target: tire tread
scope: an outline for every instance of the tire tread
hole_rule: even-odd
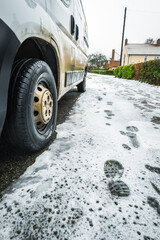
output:
[[[32,80],[33,76],[37,73],[36,69],[43,66],[43,65],[42,61],[35,59],[29,59],[19,62],[17,62],[13,69],[11,80],[13,82],[9,91],[15,94],[10,94],[9,98],[9,102],[7,116],[4,128],[3,133],[4,138],[13,146],[16,148],[18,147],[18,150],[27,152],[40,150],[41,149],[37,149],[37,143],[32,141],[31,140],[28,131],[27,125],[25,120],[26,116],[25,111],[25,100],[28,94],[29,94],[29,90],[28,90]],[[14,89],[11,88],[13,87]]]

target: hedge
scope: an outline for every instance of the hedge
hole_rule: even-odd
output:
[[[123,66],[117,67],[114,71],[115,78],[116,77],[127,79],[131,79],[132,78],[134,74],[133,65],[125,65],[127,66]]]
[[[114,71],[114,73],[115,77],[129,79],[139,80],[143,82],[160,86],[160,59],[158,60],[153,60],[142,63],[140,63],[132,65],[123,66],[117,67]]]
[[[119,66],[121,67],[117,67],[114,71],[115,78],[116,77],[117,77],[121,78],[122,76],[122,72],[123,66]]]
[[[128,66],[123,66],[122,71],[122,78],[129,79],[131,79],[132,78],[134,74],[133,65],[126,65]]]
[[[93,73],[105,75],[114,75],[114,71],[110,70],[92,70],[89,72]]]
[[[133,68],[134,70],[134,74],[132,79],[137,80],[141,79],[140,78],[140,72],[142,67],[144,63],[142,62],[143,63],[134,64]]]
[[[159,85],[160,85],[160,60],[155,60],[153,61],[149,61],[144,63],[141,69],[140,74],[140,79],[138,80],[152,84]]]

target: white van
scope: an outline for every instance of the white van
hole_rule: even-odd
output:
[[[57,101],[67,92],[76,85],[79,92],[84,92],[86,88],[87,60],[88,41],[87,24],[81,0],[6,0],[0,2],[0,97],[0,134],[15,147],[26,152],[32,152],[40,150],[49,143],[55,129],[57,114]]]

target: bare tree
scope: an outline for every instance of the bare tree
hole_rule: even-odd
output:
[[[145,42],[147,44],[154,44],[155,42],[153,38],[147,38]]]
[[[107,59],[105,55],[100,53],[93,53],[95,54],[90,54],[88,58],[88,62],[90,63],[90,66],[94,66],[98,68],[102,66],[103,65],[105,65]]]

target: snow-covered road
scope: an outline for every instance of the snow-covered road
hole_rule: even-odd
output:
[[[135,81],[123,80],[112,77],[89,74],[87,92],[81,95],[66,121],[57,127],[57,138],[43,154],[39,156],[34,164],[14,183],[6,190],[0,204],[0,240],[14,239],[19,240],[52,240],[56,239],[69,240],[140,240],[160,240],[160,117],[160,87],[152,86]]]

